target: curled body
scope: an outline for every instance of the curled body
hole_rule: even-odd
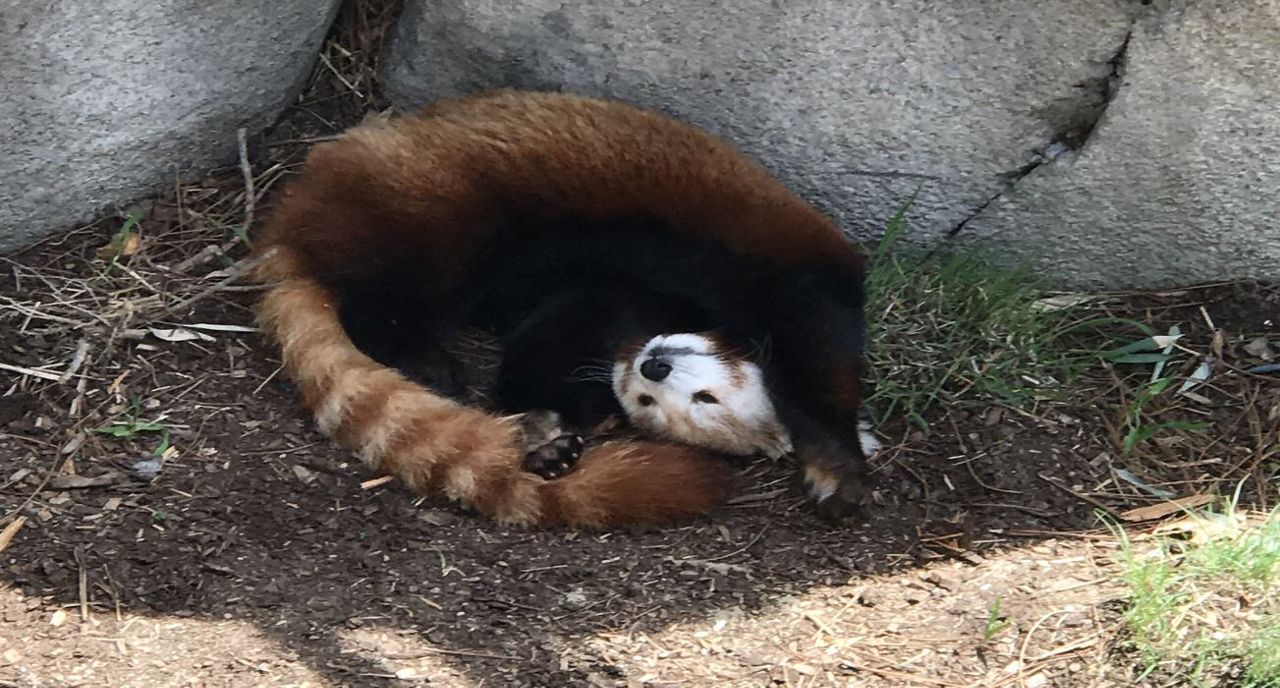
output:
[[[726,497],[728,469],[710,453],[681,442],[621,440],[590,447],[569,474],[550,481],[523,469],[524,431],[518,417],[463,405],[447,394],[458,367],[442,349],[444,333],[475,313],[528,312],[585,283],[647,290],[662,305],[663,332],[636,344],[635,354],[611,359],[606,390],[645,434],[678,439],[700,426],[677,427],[679,419],[702,418],[708,428],[721,399],[712,389],[679,387],[680,380],[707,380],[707,369],[692,377],[676,375],[676,364],[691,364],[717,347],[753,355],[713,359],[751,361],[757,376],[726,373],[723,383],[764,391],[780,426],[771,446],[721,446],[718,451],[796,452],[807,489],[821,509],[838,511],[861,498],[866,470],[859,429],[863,297],[861,256],[829,220],[724,142],[698,129],[630,105],[559,94],[500,92],[434,104],[411,116],[361,125],[313,149],[299,178],[288,185],[260,241],[257,278],[269,284],[257,308],[264,333],[280,347],[285,368],[322,430],[418,492],[446,494],[502,521],[532,524],[611,525],[660,522],[706,512]],[[673,368],[659,381],[644,373],[659,360]],[[769,410],[741,408],[729,415],[740,418]],[[534,255],[528,241],[554,250]],[[657,413],[683,405],[684,413]]]

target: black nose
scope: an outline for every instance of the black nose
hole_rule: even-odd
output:
[[[670,373],[672,369],[672,365],[663,360],[655,358],[651,358],[644,361],[640,366],[640,371],[643,377],[654,382],[659,382],[666,378]]]

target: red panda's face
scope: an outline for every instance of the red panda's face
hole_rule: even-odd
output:
[[[712,337],[698,334],[672,334],[653,337],[636,352],[630,352],[614,363],[612,374],[613,390],[632,424],[643,433],[735,455],[761,455],[776,458],[790,452],[792,447],[789,435],[778,419],[764,383],[763,373],[757,364],[724,350]]]

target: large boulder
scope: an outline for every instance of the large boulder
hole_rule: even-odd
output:
[[[1033,5],[985,0],[872,0],[854,3],[790,3],[773,0],[710,0],[698,3],[522,0],[407,0],[385,61],[387,92],[401,109],[496,86],[556,89],[622,99],[649,106],[723,135],[841,222],[855,237],[871,238],[912,194],[909,239],[927,245],[949,238],[999,237],[1004,255],[1041,259],[1047,276],[1060,284],[1079,286],[1159,284],[1209,276],[1278,275],[1276,227],[1260,221],[1280,189],[1267,168],[1277,131],[1280,84],[1276,77],[1276,0],[1205,0],[1186,10],[1127,0],[1051,0]],[[1187,245],[1177,259],[1149,270],[1131,269],[1154,248],[1188,235],[1168,220],[1179,217],[1184,229],[1230,218],[1250,256]],[[1201,110],[1212,105],[1220,114],[1201,123]],[[1201,260],[1193,273],[1173,268]]]
[[[1036,169],[966,226],[966,238],[1009,247],[1011,256],[1034,261],[1065,283],[1080,287],[1129,287],[1175,285],[1242,277],[1280,279],[1280,3],[1275,0],[1224,0],[1192,3],[1137,21],[1128,46],[1114,98],[1083,150]]]
[[[48,232],[87,220],[100,209],[145,195],[179,177],[235,158],[237,128],[255,132],[271,123],[298,94],[337,7],[339,0],[245,0],[148,2],[143,0],[57,0],[9,3],[0,15],[0,83],[4,83],[4,98],[0,100],[0,196],[0,249],[12,248]]]

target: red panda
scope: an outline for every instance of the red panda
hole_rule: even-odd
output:
[[[448,325],[486,264],[529,237],[567,227],[563,246],[612,242],[614,229],[642,242],[635,255],[661,256],[667,237],[711,247],[751,266],[717,298],[743,285],[745,331],[761,334],[772,374],[765,382],[802,464],[802,476],[818,508],[835,514],[862,498],[867,467],[859,433],[863,322],[862,256],[830,220],[732,147],[702,130],[628,104],[563,94],[503,91],[436,103],[410,116],[361,124],[311,150],[299,178],[287,185],[257,246],[256,279],[269,284],[257,306],[258,324],[282,352],[283,365],[321,429],[355,452],[371,466],[399,477],[413,490],[458,499],[501,521],[526,524],[606,526],[667,521],[704,513],[727,496],[728,468],[709,453],[687,445],[649,441],[607,442],[586,451],[574,471],[550,481],[521,468],[525,442],[518,419],[467,406],[412,380],[357,347],[343,321],[354,293],[390,300],[421,323],[421,349],[436,351],[435,330]]]

